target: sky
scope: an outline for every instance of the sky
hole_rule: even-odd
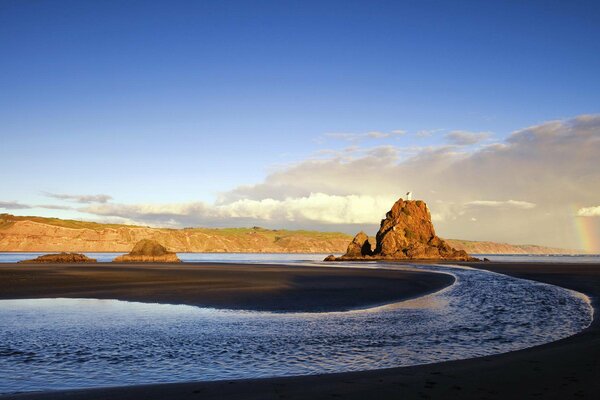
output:
[[[408,191],[428,203],[438,234],[448,238],[541,244],[600,252],[600,3],[593,1],[134,1],[40,1],[1,0],[0,13],[0,213],[170,226],[244,226],[374,233],[391,204]]]

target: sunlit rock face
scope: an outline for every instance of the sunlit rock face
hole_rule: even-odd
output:
[[[130,253],[118,257],[112,262],[181,262],[175,253],[167,251],[167,249],[156,241],[150,240],[140,240],[134,247]]]
[[[365,233],[361,231],[356,235],[352,241],[348,246],[345,256],[350,257],[356,257],[369,256],[373,254],[371,245],[368,237]]]
[[[420,200],[407,200],[399,199],[392,207],[381,222],[380,228],[376,236],[376,245],[375,250],[371,252],[371,247],[366,234],[360,232],[349,245],[346,253],[338,260],[384,259],[393,260],[414,259],[427,260],[459,260],[464,261],[475,260],[463,250],[456,250],[436,235],[426,203]]]
[[[29,260],[19,261],[19,263],[95,263],[96,259],[89,258],[83,254],[62,252],[63,253],[41,255],[35,259]]]

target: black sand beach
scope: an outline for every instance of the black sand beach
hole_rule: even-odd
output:
[[[0,264],[0,299],[51,298],[59,297],[113,299],[132,301],[193,305],[205,307],[268,311],[337,311],[361,308],[404,300],[440,290],[454,282],[453,276],[425,272],[373,270],[345,268],[329,268],[294,266],[215,264],[131,264],[99,263],[90,264]]]
[[[167,399],[329,399],[333,398],[356,399],[372,398],[383,399],[449,399],[548,399],[597,398],[600,391],[600,324],[596,318],[591,326],[579,334],[556,342],[519,351],[488,357],[403,368],[312,376],[265,379],[156,385],[25,394],[5,397],[17,399]],[[597,313],[600,296],[600,264],[471,263],[464,263],[470,266],[553,284],[585,293],[592,298]],[[37,292],[21,292],[17,289],[11,289],[12,298],[18,294],[27,297]],[[2,279],[2,297],[9,298],[3,289],[10,285],[4,283],[6,274]],[[353,275],[354,270],[340,269],[342,274]],[[37,298],[42,296],[42,289],[38,287]],[[364,271],[374,277],[376,271]],[[31,284],[21,284],[22,289]],[[123,283],[122,291],[127,285]]]

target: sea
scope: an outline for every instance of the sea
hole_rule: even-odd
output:
[[[312,253],[308,254],[296,253],[177,253],[178,257],[184,262],[233,262],[256,263],[288,262],[293,263],[313,261],[322,261],[329,253],[318,254]],[[481,259],[487,258],[491,261],[524,262],[555,262],[578,263],[596,263],[600,262],[600,254],[547,255],[531,254],[473,254],[473,256]],[[13,263],[25,260],[32,259],[44,254],[51,254],[51,252],[0,252],[0,263]],[[83,254],[95,259],[99,262],[109,262],[118,256],[126,253],[100,252],[84,252]]]

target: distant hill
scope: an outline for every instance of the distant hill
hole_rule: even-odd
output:
[[[281,253],[335,253],[344,252],[352,237],[343,233],[307,231],[271,230],[257,227],[251,228],[191,228],[181,229],[153,228],[141,226],[108,224],[51,218],[14,216],[9,214],[0,214],[0,251],[53,251],[102,252],[129,252],[137,242],[143,239],[152,239],[165,246],[168,250],[178,252],[248,252]]]
[[[138,241],[145,239],[155,240],[165,246],[168,250],[178,252],[235,252],[264,253],[344,253],[352,237],[344,233],[295,230],[273,230],[256,227],[252,228],[196,228],[174,229],[115,224],[104,224],[91,222],[39,217],[24,217],[7,214],[0,214],[0,251],[94,252],[129,252]],[[458,249],[463,249],[471,254],[560,254],[578,252],[573,250],[557,249],[531,245],[515,245],[487,242],[456,240],[447,240],[450,245]]]
[[[454,248],[464,250],[470,254],[578,254],[585,253],[581,250],[568,249],[560,248],[554,248],[528,244],[522,245],[516,245],[512,244],[483,241],[472,241],[453,239],[446,239],[447,243]]]

